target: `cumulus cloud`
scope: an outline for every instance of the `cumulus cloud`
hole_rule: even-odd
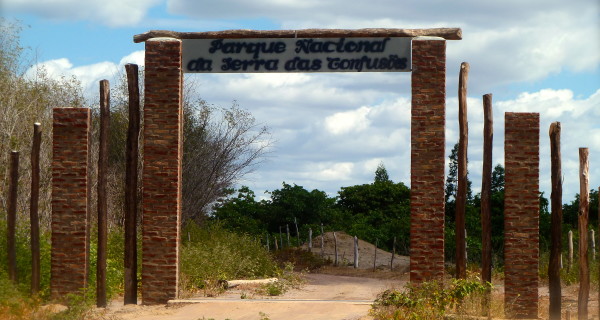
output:
[[[79,20],[93,21],[97,23],[107,25],[113,27],[130,26],[138,24],[146,15],[147,11],[152,7],[163,1],[161,0],[130,0],[126,1],[118,0],[88,0],[84,1],[72,0],[52,0],[48,1],[32,0],[4,0],[4,5],[7,10],[14,12],[25,12],[35,14],[47,19],[64,21]]]
[[[367,117],[371,109],[367,107],[360,107],[359,109],[351,111],[341,112],[336,113],[326,118],[325,119],[325,126],[328,131],[333,134],[336,135],[342,134],[350,132],[359,132],[364,130],[371,124]]]
[[[107,79],[112,83],[116,83],[118,79],[118,75],[124,72],[123,66],[128,63],[135,63],[141,66],[144,66],[144,51],[136,51],[122,58],[119,63],[115,63],[107,61],[87,65],[75,66],[67,58],[63,58],[45,61],[34,65],[26,71],[26,75],[30,77],[35,77],[37,73],[41,71],[51,78],[58,79],[62,77],[75,77],[81,84],[87,97],[92,98],[98,96],[98,83],[100,80]]]
[[[438,2],[433,4],[415,0],[404,1],[382,0],[355,2],[350,6],[342,0],[322,1],[262,1],[258,3],[239,0],[208,0],[204,1],[182,0],[167,0],[170,12],[192,18],[239,20],[267,18],[278,24],[284,29],[323,28],[371,28],[375,27],[404,28],[459,27],[463,29],[463,41],[448,41],[448,67],[459,66],[461,61],[469,61],[472,66],[473,89],[485,90],[493,86],[535,81],[567,70],[577,72],[599,68],[600,62],[600,8],[600,3],[580,0],[566,2],[557,0],[511,1],[481,1],[465,0],[457,2]],[[241,23],[238,28],[247,28]]]

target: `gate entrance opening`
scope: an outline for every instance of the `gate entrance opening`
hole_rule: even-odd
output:
[[[181,208],[182,108],[183,72],[411,72],[411,188],[410,281],[417,282],[444,278],[444,221],[446,40],[461,40],[461,29],[391,29],[323,30],[310,29],[267,31],[238,30],[217,32],[183,33],[168,31],[151,31],[134,37],[134,42],[145,42],[144,164],[142,177],[143,195],[142,213],[143,219],[142,295],[144,304],[159,304],[178,297],[178,261]]]

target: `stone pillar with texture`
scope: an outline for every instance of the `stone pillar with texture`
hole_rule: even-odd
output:
[[[410,281],[416,283],[433,280],[443,281],[444,269],[444,233],[445,187],[445,106],[446,42],[442,40],[412,40],[412,100],[411,123],[411,216],[410,239]]]
[[[538,113],[505,113],[505,201],[504,217],[505,247],[505,303],[507,316],[511,318],[519,318],[538,319],[538,274],[539,252],[539,135],[540,128]]]
[[[181,56],[181,40],[169,38],[154,38],[145,42],[145,65],[144,142],[144,160],[142,178],[143,193],[142,258],[142,304],[161,304],[178,297],[178,269],[181,205],[182,120],[182,79]]]
[[[51,240],[51,295],[53,299],[60,300],[65,298],[67,294],[75,294],[80,293],[87,283],[88,257],[87,233],[88,227],[88,165],[90,118],[90,110],[86,108],[54,108],[53,113],[53,137],[52,146],[53,150],[52,167],[52,218],[51,227],[52,231]]]

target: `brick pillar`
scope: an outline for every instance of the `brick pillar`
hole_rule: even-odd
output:
[[[161,304],[178,297],[178,268],[181,201],[182,118],[182,80],[181,57],[181,41],[169,38],[159,38],[146,41],[145,69],[144,140],[144,161],[142,179],[143,190],[142,261],[142,300],[144,304]]]
[[[412,40],[412,102],[411,125],[411,217],[410,240],[410,282],[418,282],[433,280],[443,281],[444,272],[444,252],[445,168],[445,81],[446,61],[445,54],[446,42],[441,40]]]
[[[51,225],[52,233],[51,268],[51,295],[53,299],[61,299],[70,293],[79,293],[81,289],[85,287],[87,282],[88,258],[87,230],[88,220],[88,179],[88,163],[90,119],[90,110],[86,108],[54,108],[53,113],[53,142],[52,177],[52,220]]]
[[[505,113],[505,207],[504,211],[505,219],[505,269],[505,302],[508,318],[538,318],[538,272],[539,250],[539,113]]]

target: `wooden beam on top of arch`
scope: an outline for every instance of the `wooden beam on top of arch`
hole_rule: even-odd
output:
[[[364,29],[315,29],[293,30],[229,30],[212,32],[180,32],[164,30],[153,30],[133,36],[134,43],[140,43],[152,38],[165,37],[180,39],[231,39],[254,38],[339,38],[344,37],[348,38],[367,37],[437,37],[449,40],[462,40],[462,30],[459,28],[441,28],[419,29],[376,28],[368,28]]]

